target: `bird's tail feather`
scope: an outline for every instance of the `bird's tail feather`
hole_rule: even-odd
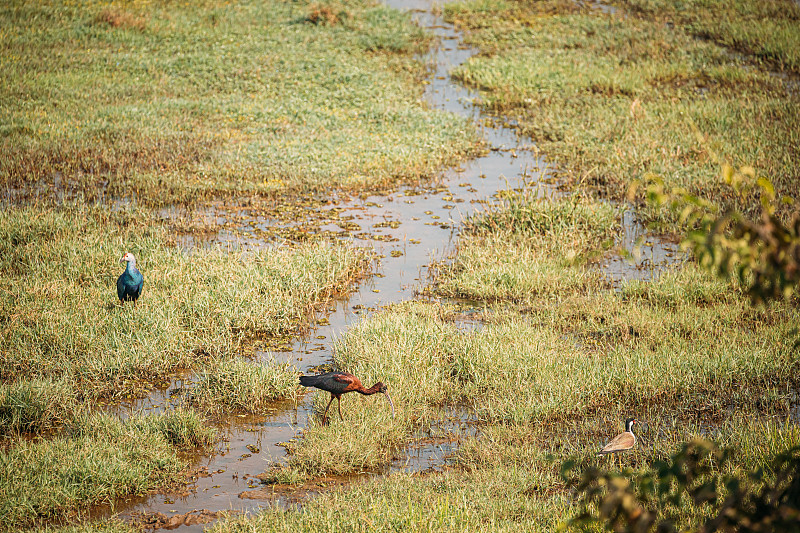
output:
[[[314,386],[317,381],[317,376],[300,376],[299,380],[301,385],[308,387]]]

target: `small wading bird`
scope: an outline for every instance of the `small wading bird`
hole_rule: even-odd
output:
[[[614,454],[631,449],[636,444],[636,438],[632,431],[633,427],[633,424],[639,422],[634,418],[628,418],[625,424],[626,430],[616,436],[598,452],[598,457],[603,455]]]
[[[364,395],[371,395],[379,392],[384,394],[389,402],[392,414],[394,417],[394,408],[393,403],[389,395],[387,386],[380,382],[367,389],[361,384],[360,380],[351,374],[344,372],[330,372],[313,376],[300,376],[300,384],[307,387],[314,387],[327,392],[331,393],[331,398],[326,407],[323,417],[322,424],[326,424],[328,410],[334,398],[338,400],[338,408],[341,420],[343,420],[341,412],[341,395],[350,392],[354,391]]]
[[[122,305],[126,301],[133,301],[135,306],[137,300],[141,293],[143,285],[143,276],[140,271],[136,268],[136,259],[132,253],[126,252],[121,259],[120,263],[127,263],[125,270],[119,277],[117,281],[117,295]]]

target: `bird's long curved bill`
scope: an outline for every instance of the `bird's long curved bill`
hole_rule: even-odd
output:
[[[395,413],[395,411],[393,403],[388,391],[385,391],[384,393],[386,397],[389,402],[391,410],[392,417],[394,417]]]

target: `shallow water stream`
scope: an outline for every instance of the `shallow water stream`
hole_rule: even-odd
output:
[[[446,171],[424,188],[404,188],[385,196],[332,198],[324,209],[336,209],[349,222],[347,233],[333,223],[318,229],[340,233],[357,245],[370,245],[382,257],[373,276],[356,287],[347,298],[330,302],[326,311],[313,318],[309,332],[292,344],[290,351],[256,354],[263,360],[289,361],[305,371],[331,361],[333,342],[366,313],[385,305],[415,298],[430,261],[445,259],[451,253],[460,223],[503,190],[528,184],[540,184],[540,194],[555,194],[553,175],[547,171],[546,162],[516,137],[513,130],[489,125],[472,102],[479,95],[452,82],[447,72],[477,52],[463,45],[459,32],[436,15],[433,2],[421,0],[406,2],[391,0],[387,4],[412,11],[416,20],[435,34],[439,42],[425,59],[432,66],[424,97],[429,106],[460,114],[479,124],[490,150],[483,156]],[[297,402],[276,403],[272,409],[259,415],[229,416],[217,421],[223,439],[209,455],[192,458],[199,475],[185,493],[132,498],[117,502],[113,509],[98,509],[98,517],[116,514],[126,520],[144,513],[160,512],[169,517],[197,510],[251,512],[268,505],[293,505],[310,492],[306,489],[295,494],[267,489],[254,477],[276,463],[285,462],[285,449],[278,444],[298,437],[312,412],[313,394],[307,394]],[[395,471],[416,472],[441,468],[461,437],[475,433],[468,414],[456,410],[412,437],[405,454],[384,471],[364,475],[380,475]],[[666,243],[651,241],[637,265],[613,258],[605,268],[613,283],[632,277],[647,279],[660,262],[669,262],[676,251]],[[212,239],[212,243],[234,241],[239,246],[265,246],[262,233],[277,222],[245,208],[235,213],[239,231],[234,235],[224,231]],[[156,391],[148,397],[116,408],[121,416],[140,411],[149,412],[174,407],[181,395],[173,393],[191,382],[191,375],[176,376],[168,389]],[[623,247],[631,248],[642,231],[631,216],[626,214]],[[226,224],[232,212],[218,211],[211,216],[220,223]],[[208,526],[198,524],[181,527],[181,531],[199,531]],[[466,319],[465,330],[476,326]]]

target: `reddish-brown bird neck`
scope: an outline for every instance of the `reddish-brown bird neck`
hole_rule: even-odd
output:
[[[358,392],[364,395],[371,395],[380,392],[384,385],[380,381],[372,386],[366,390],[362,385],[360,388],[354,389]]]

